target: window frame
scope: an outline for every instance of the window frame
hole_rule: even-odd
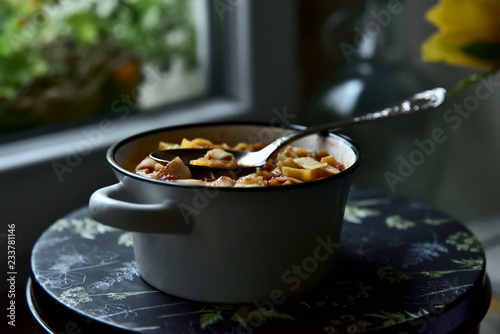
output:
[[[280,109],[287,108],[287,114],[296,114],[298,82],[295,37],[296,24],[295,1],[285,0],[276,0],[271,3],[264,1],[238,0],[207,0],[211,17],[211,29],[221,30],[220,38],[214,38],[212,33],[210,41],[220,53],[212,53],[209,66],[215,73],[209,73],[210,83],[208,96],[191,101],[170,105],[144,113],[107,118],[86,125],[73,127],[55,132],[20,138],[0,144],[0,155],[6,163],[0,164],[0,173],[11,171],[24,166],[64,159],[69,147],[76,151],[83,141],[88,140],[86,134],[99,132],[103,137],[92,145],[92,151],[97,152],[117,141],[130,135],[162,126],[169,126],[197,122],[210,122],[226,120],[269,121],[275,108]],[[279,24],[275,21],[279,18]]]

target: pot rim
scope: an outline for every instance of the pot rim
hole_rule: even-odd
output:
[[[156,128],[138,133],[125,138],[113,144],[107,151],[106,155],[107,161],[113,169],[125,175],[141,181],[148,182],[167,187],[177,187],[193,189],[203,189],[208,186],[179,183],[170,181],[158,180],[144,177],[134,173],[121,166],[115,159],[115,154],[122,146],[139,138],[161,132],[186,128],[224,126],[261,126],[269,128],[283,128],[295,130],[300,130],[305,128],[306,126],[294,124],[288,124],[273,126],[260,122],[255,122],[231,121],[225,122],[217,121],[219,122],[197,123],[192,123]],[[243,192],[250,191],[254,192],[267,191],[283,191],[288,189],[303,188],[346,177],[351,174],[359,167],[362,157],[359,147],[347,136],[329,131],[325,131],[329,137],[335,138],[341,141],[353,150],[356,158],[353,164],[343,171],[337,174],[313,181],[279,187],[218,187],[218,191],[232,191]]]

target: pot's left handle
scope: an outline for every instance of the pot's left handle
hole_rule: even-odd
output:
[[[126,200],[126,194],[122,182],[99,189],[91,195],[89,202],[89,209],[91,217],[95,220],[103,224],[120,229],[137,232],[154,233],[166,233],[170,234],[187,233],[190,229],[189,221],[185,220],[180,211],[178,204],[171,200],[166,200],[160,203],[154,204],[150,204],[134,203]]]

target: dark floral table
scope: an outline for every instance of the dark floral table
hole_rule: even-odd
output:
[[[152,288],[141,279],[135,266],[131,233],[104,226],[90,219],[87,208],[82,208],[55,222],[38,240],[32,252],[32,278],[28,284],[27,293],[33,314],[46,329],[55,333],[87,333],[104,330],[108,333],[127,331],[146,333],[347,333],[362,332],[415,333],[447,333],[457,328],[462,334],[474,330],[486,312],[491,298],[490,286],[485,269],[485,256],[481,245],[472,233],[460,223],[427,205],[403,198],[388,196],[376,190],[353,188],[346,208],[338,269],[322,286],[303,295],[288,297],[277,305],[269,300],[245,304],[208,304],[182,299],[162,293]]]

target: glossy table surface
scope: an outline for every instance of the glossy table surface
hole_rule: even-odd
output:
[[[32,311],[48,331],[57,332],[79,329],[86,333],[96,330],[111,332],[125,330],[146,333],[315,333],[372,332],[445,333],[458,328],[465,332],[472,331],[482,319],[488,308],[491,296],[490,286],[485,269],[485,255],[481,244],[465,226],[428,205],[398,197],[391,197],[376,190],[354,188],[351,192],[345,214],[340,252],[340,259],[335,272],[323,285],[302,295],[261,300],[248,304],[214,304],[191,301],[164,294],[152,288],[140,278],[135,266],[131,233],[107,227],[90,219],[86,208],[82,208],[55,222],[38,240],[32,252],[32,278],[28,288],[28,293]],[[312,252],[293,272],[299,282],[307,279],[307,270],[314,270],[314,257]]]

